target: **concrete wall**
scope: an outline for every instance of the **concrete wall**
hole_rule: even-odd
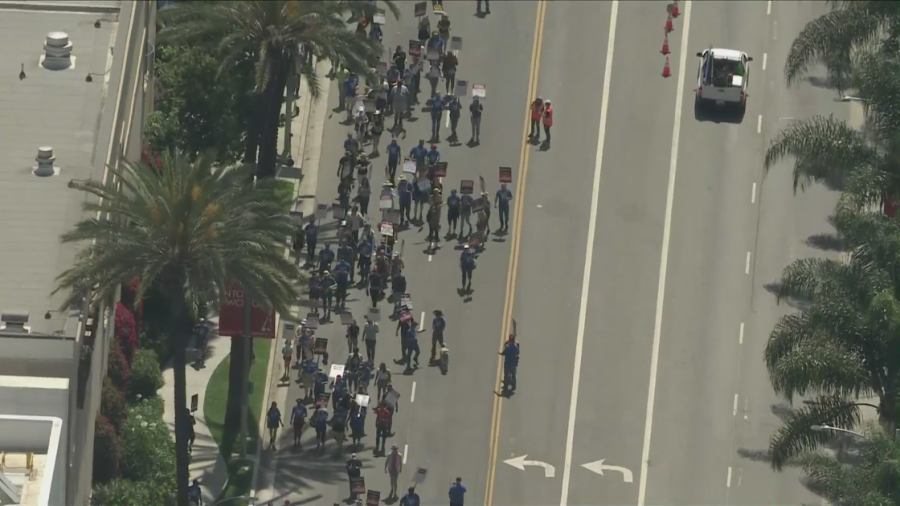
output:
[[[108,134],[100,137],[94,157],[98,161],[96,179],[103,178],[104,166],[117,164],[122,158],[137,159],[134,155],[133,139],[140,136],[143,124],[134,125],[133,116],[141,116],[141,112],[133,113],[139,107],[143,107],[144,83],[144,69],[147,50],[148,34],[156,29],[151,23],[151,16],[155,10],[155,1],[141,2],[122,2],[114,54],[125,58],[116,57],[110,70],[111,77],[100,131]],[[84,406],[74,412],[69,450],[69,491],[67,504],[82,506],[88,505],[91,491],[94,435],[94,425],[100,406],[102,382],[106,372],[108,350],[113,331],[111,310],[102,328],[98,329],[94,346],[91,350],[91,368],[87,383]]]

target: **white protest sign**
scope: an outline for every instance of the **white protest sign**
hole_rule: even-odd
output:
[[[324,219],[327,217],[328,205],[326,204],[319,204],[317,205],[316,214],[316,218],[320,220]]]
[[[370,318],[373,322],[380,322],[381,320],[381,314],[378,308],[369,308],[368,313],[368,314]]]
[[[413,482],[417,485],[424,483],[428,473],[427,469],[423,468],[418,468],[414,477]]]
[[[386,395],[384,400],[388,405],[394,409],[396,409],[397,402],[398,402],[400,397],[399,393],[395,390],[391,389]]]
[[[357,404],[362,407],[366,407],[369,405],[370,397],[369,395],[357,394],[355,399],[356,403]]]
[[[473,97],[485,98],[486,96],[486,90],[485,85],[479,84],[473,84],[473,91],[472,93]]]
[[[373,21],[374,23],[379,25],[383,25],[386,23],[386,19],[384,11],[378,11],[373,17]]]
[[[343,364],[332,364],[329,373],[329,378],[335,379],[338,376],[343,376],[345,367]]]
[[[416,162],[417,161],[408,159],[404,161],[403,168],[403,172],[411,174],[415,174],[417,170],[416,169]]]
[[[391,209],[393,206],[393,198],[391,194],[382,194],[380,198],[380,202],[379,207],[381,209]]]
[[[450,42],[450,50],[453,51],[458,51],[462,49],[462,38],[458,36],[452,36]]]

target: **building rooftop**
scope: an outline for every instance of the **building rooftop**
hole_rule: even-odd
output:
[[[98,153],[97,146],[109,144],[98,140],[118,21],[118,1],[52,2],[48,1],[0,2],[0,174],[0,313],[29,313],[27,326],[32,334],[75,336],[78,318],[56,311],[66,300],[69,294],[50,295],[56,286],[55,278],[73,263],[76,250],[71,245],[61,245],[60,236],[84,216],[80,208],[84,196],[66,187],[71,179],[100,178],[107,153]],[[39,153],[56,158],[38,163]]]

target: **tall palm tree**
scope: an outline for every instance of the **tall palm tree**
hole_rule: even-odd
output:
[[[848,260],[798,259],[784,270],[777,291],[778,300],[789,298],[810,301],[807,309],[783,317],[772,332],[765,351],[765,360],[771,382],[776,392],[791,401],[798,396],[811,397],[772,438],[769,451],[773,466],[778,470],[793,457],[826,441],[829,434],[809,430],[812,425],[825,423],[850,430],[860,422],[860,398],[875,397],[881,424],[893,429],[900,419],[900,273],[898,257],[890,255],[900,253],[900,222],[872,212],[853,215],[842,213],[837,219],[839,232],[853,252]]]
[[[875,429],[863,434],[864,440],[855,465],[847,465],[836,458],[811,452],[799,456],[794,463],[803,469],[810,480],[811,486],[836,506],[895,506],[900,503],[900,442],[883,431]]]
[[[785,63],[784,72],[788,85],[795,84],[806,75],[809,69],[818,64],[825,64],[831,82],[839,86],[852,77],[854,59],[858,51],[868,52],[874,50],[896,53],[900,36],[900,3],[880,0],[852,0],[848,1],[830,1],[833,10],[809,22],[793,42]]]
[[[222,55],[222,66],[230,65],[251,53],[256,61],[256,76],[257,108],[248,125],[248,139],[244,159],[245,163],[258,163],[257,177],[275,176],[276,171],[279,120],[287,82],[292,73],[307,77],[313,97],[319,96],[320,86],[309,56],[327,59],[362,76],[374,78],[374,64],[386,57],[385,50],[378,41],[355,34],[347,24],[375,14],[377,3],[366,0],[251,0],[247,1],[214,1],[186,3],[162,13],[165,25],[159,35],[161,41],[215,45]],[[400,12],[392,1],[381,1],[396,18]]]
[[[239,282],[254,298],[284,315],[297,296],[298,269],[283,256],[285,239],[292,233],[293,225],[274,196],[272,178],[247,185],[249,168],[213,168],[210,156],[201,156],[191,163],[186,155],[163,155],[160,168],[141,163],[124,163],[121,167],[108,169],[113,176],[106,184],[95,180],[71,181],[70,186],[100,199],[87,201],[82,207],[93,216],[105,215],[108,219],[89,218],[78,223],[61,238],[63,242],[84,245],[75,265],[58,276],[58,290],[94,285],[97,297],[109,300],[124,279],[142,279],[141,290],[154,284],[161,289],[170,304],[174,360],[175,427],[185,427],[186,386],[185,375],[187,341],[192,331],[192,317],[201,302],[219,300],[229,281]],[[187,434],[182,430],[176,430],[176,444],[178,499],[180,506],[187,506],[188,470]]]

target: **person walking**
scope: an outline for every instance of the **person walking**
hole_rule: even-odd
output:
[[[455,52],[449,51],[444,55],[441,67],[443,71],[445,82],[445,92],[448,96],[455,92],[456,80],[456,73],[459,62]]]
[[[444,346],[444,331],[446,327],[446,323],[441,310],[433,310],[431,349],[429,363],[433,366],[436,362],[436,356],[439,344],[442,349]]]
[[[390,435],[390,431],[392,420],[392,412],[385,402],[380,402],[378,406],[375,410],[376,420],[376,443],[374,451],[374,455],[384,455],[386,440]]]
[[[378,323],[373,321],[369,315],[365,315],[365,324],[362,331],[365,347],[367,360],[374,363],[377,341],[377,337],[380,330]]]
[[[396,139],[392,139],[386,149],[388,157],[387,164],[387,175],[391,184],[395,183],[396,172],[400,162],[402,151]]]
[[[348,482],[350,494],[349,499],[352,501],[356,501],[357,497],[357,493],[354,492],[354,480],[361,477],[362,463],[355,453],[352,453],[350,458],[346,463],[346,469],[348,477]]]
[[[550,131],[553,124],[553,109],[550,101],[546,100],[544,104],[543,119],[543,125],[546,139],[545,140],[545,144],[549,147],[551,139]]]
[[[513,196],[511,191],[507,189],[506,183],[502,183],[500,189],[496,192],[495,199],[495,207],[497,208],[500,222],[500,230],[503,231],[508,232],[510,205]]]
[[[400,501],[400,506],[421,506],[421,501],[419,496],[416,492],[415,487],[412,486],[408,488],[408,492]]]
[[[435,91],[434,96],[431,100],[431,124],[432,138],[431,142],[440,142],[440,126],[444,108],[446,104],[439,91]]]
[[[269,449],[274,451],[276,448],[276,442],[277,432],[280,427],[283,426],[282,416],[276,402],[272,402],[266,416],[267,418],[267,427],[269,430],[270,441],[269,442]]]
[[[386,368],[386,364],[382,361],[375,375],[375,382],[377,389],[377,399],[384,399],[388,389],[388,386],[391,385],[392,376],[390,371]]]
[[[390,492],[387,499],[397,499],[398,479],[403,467],[403,455],[398,450],[397,445],[392,445],[392,450],[387,456],[384,469],[386,474],[389,474],[390,480]]]
[[[466,487],[462,483],[461,477],[457,477],[454,484],[452,484],[450,488],[448,493],[449,501],[449,506],[464,506],[464,496],[467,491]]]
[[[516,340],[514,335],[511,334],[506,342],[502,351],[497,354],[503,356],[504,363],[503,368],[504,372],[503,387],[503,391],[508,392],[512,392],[516,390],[517,382],[517,368],[519,363],[520,349],[519,344]]]
[[[450,123],[451,133],[447,141],[454,142],[458,141],[458,135],[457,130],[462,108],[459,98],[455,96],[451,96],[448,106],[448,111]]]
[[[537,96],[531,105],[531,118],[529,140],[536,142],[540,142],[540,126],[544,111],[544,107],[542,99]]]
[[[469,143],[480,144],[480,131],[483,112],[483,106],[478,97],[474,97],[472,102],[469,107],[470,115],[471,113],[472,137]]]

